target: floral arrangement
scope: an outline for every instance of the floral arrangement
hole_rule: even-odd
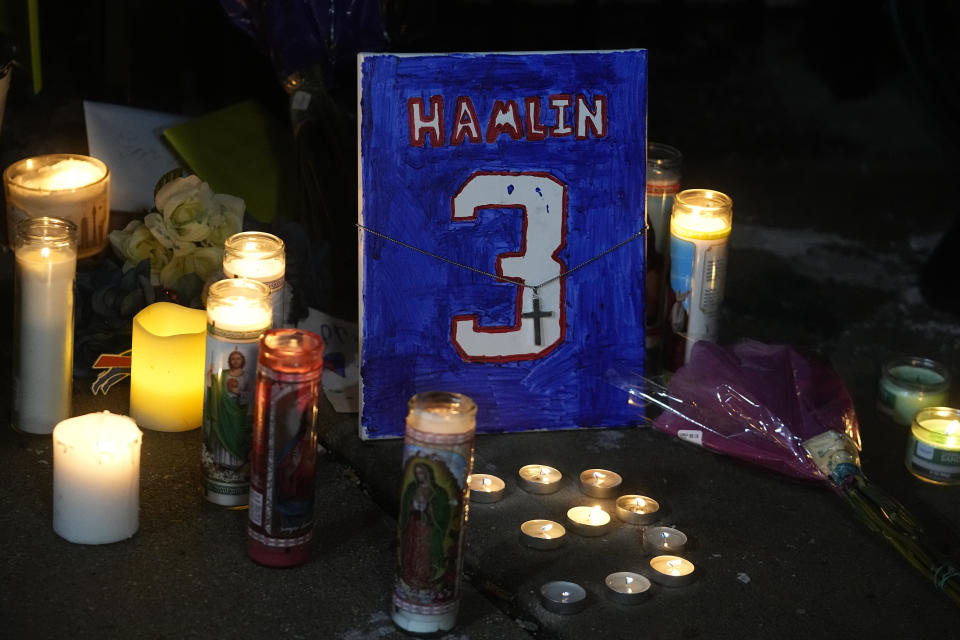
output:
[[[116,255],[124,261],[122,268],[124,272],[134,269],[143,261],[149,261],[150,282],[155,287],[160,287],[175,299],[188,300],[194,296],[184,295],[192,291],[219,272],[222,262],[224,241],[230,236],[241,231],[245,206],[243,199],[231,195],[214,193],[210,186],[195,175],[181,177],[168,174],[158,184],[155,193],[156,210],[146,214],[143,220],[133,219],[124,229],[112,231],[108,236]]]

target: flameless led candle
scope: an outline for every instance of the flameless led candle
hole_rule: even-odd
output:
[[[927,482],[944,485],[960,484],[960,410],[946,407],[929,407],[920,410],[915,416],[908,440],[905,462],[908,469],[913,475]]]
[[[525,546],[536,549],[554,549],[560,546],[563,542],[567,530],[560,524],[551,520],[541,519],[525,521],[521,526],[521,541]]]
[[[558,470],[550,466],[537,464],[532,464],[521,467],[518,472],[518,484],[525,490],[531,493],[538,494],[550,494],[559,490],[562,477],[562,473]]]
[[[947,405],[950,382],[949,370],[943,365],[927,358],[907,357],[894,359],[883,366],[878,392],[878,410],[896,423],[905,426],[911,426],[916,413],[926,407]]]
[[[57,423],[71,416],[73,365],[73,341],[74,279],[76,271],[76,227],[70,222],[53,218],[41,217],[22,220],[18,226],[15,244],[15,278],[14,282],[15,334],[12,351],[13,360],[12,423],[15,428],[26,433],[50,434]]]
[[[580,484],[581,492],[588,496],[598,498],[610,498],[615,495],[622,482],[622,477],[618,474],[614,472],[602,469],[587,469],[580,474]]]
[[[650,581],[645,577],[639,574],[631,572],[617,572],[608,575],[605,580],[607,598],[620,604],[631,605],[639,604],[648,598],[651,585]]]
[[[568,525],[572,531],[585,536],[601,536],[609,530],[611,523],[611,515],[598,506],[577,506],[568,510],[567,515]]]
[[[71,542],[85,544],[106,544],[132,537],[139,527],[139,472],[142,434],[132,419],[104,411],[68,419],[58,423],[53,432],[53,526],[56,533]]]
[[[683,558],[671,555],[660,555],[651,559],[649,564],[652,570],[651,577],[653,581],[665,586],[680,586],[688,584],[695,579],[695,567],[693,563]]]
[[[728,241],[732,226],[732,200],[724,194],[710,189],[688,189],[676,194],[671,215],[671,269],[670,276],[671,304],[667,311],[673,345],[667,352],[668,366],[671,370],[686,362],[694,343],[700,339],[715,340],[718,332],[717,322],[724,291]]]
[[[647,552],[655,555],[665,553],[681,553],[684,549],[687,542],[687,536],[679,530],[669,527],[651,527],[643,530],[643,547]]]
[[[496,476],[488,474],[472,474],[468,479],[468,483],[470,490],[470,501],[478,503],[492,503],[501,500],[504,494],[505,488],[505,484],[503,480]]]
[[[660,506],[658,502],[645,496],[637,495],[625,495],[618,498],[616,502],[616,511],[618,518],[622,521],[627,523],[640,525],[652,523],[658,518]]]
[[[110,174],[107,166],[98,159],[80,155],[66,154],[55,154],[19,160],[4,171],[4,183],[7,202],[7,219],[10,244],[15,243],[14,230],[18,222],[26,218],[46,216],[69,220],[78,227],[78,257],[82,258],[97,254],[106,246],[110,212],[109,195]]]
[[[206,314],[204,310],[192,309],[166,302],[160,302],[145,307],[133,319],[130,395],[130,415],[141,427],[163,431],[182,431],[197,428],[201,425],[203,408]]]
[[[541,603],[544,608],[554,613],[567,615],[577,613],[583,610],[586,604],[586,591],[578,584],[566,581],[554,581],[543,584],[540,590]]]
[[[265,232],[250,231],[235,234],[226,240],[224,247],[223,270],[227,278],[242,277],[260,281],[270,288],[273,313],[273,329],[285,326],[284,286],[285,282],[285,256],[284,243],[279,237]]]

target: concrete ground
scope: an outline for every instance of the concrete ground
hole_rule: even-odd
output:
[[[960,488],[935,486],[913,478],[902,465],[907,432],[880,417],[875,408],[880,363],[896,355],[920,355],[940,360],[959,376],[960,328],[954,300],[958,272],[948,234],[957,219],[955,137],[902,60],[884,30],[866,31],[868,52],[832,41],[826,25],[812,31],[802,12],[763,11],[758,24],[718,15],[698,21],[686,48],[668,45],[666,34],[650,45],[650,137],[684,151],[684,185],[717,188],[735,199],[721,342],[749,338],[810,348],[829,358],[854,398],[861,426],[864,473],[907,506],[954,561],[960,564]],[[954,637],[959,610],[873,532],[857,521],[845,503],[827,489],[784,479],[645,428],[479,436],[474,470],[495,474],[507,481],[506,497],[496,504],[471,504],[467,533],[463,609],[451,639],[536,638],[945,638]],[[5,637],[305,637],[350,639],[402,637],[386,615],[393,578],[394,533],[401,454],[400,441],[361,442],[354,415],[337,415],[325,407],[321,437],[325,449],[317,481],[318,545],[309,563],[277,572],[253,564],[243,552],[245,512],[219,509],[200,498],[199,433],[144,433],[140,530],[132,539],[104,547],[75,546],[58,537],[51,528],[51,440],[0,429],[0,542],[2,546],[0,616]],[[591,466],[612,469],[624,476],[624,489],[656,498],[664,507],[663,524],[674,525],[691,537],[686,555],[697,565],[698,579],[687,587],[654,587],[649,601],[631,608],[604,597],[603,577],[612,571],[648,571],[638,528],[620,523],[599,539],[573,535],[556,551],[534,551],[518,544],[520,522],[537,516],[561,521],[568,507],[587,502],[570,479]],[[3,124],[3,166],[29,153],[65,148],[82,151],[83,137],[77,99],[11,104]],[[588,591],[584,612],[564,617],[544,610],[536,597],[540,585],[551,580],[575,580]],[[516,469],[532,462],[554,465],[568,478],[560,492],[537,498],[516,486]],[[73,413],[129,410],[126,384],[97,399],[77,380]],[[2,298],[11,302],[11,255],[3,254]],[[627,24],[609,38],[612,46],[625,46]],[[810,39],[823,38],[819,58]],[[3,393],[0,408],[7,415],[10,400]]]

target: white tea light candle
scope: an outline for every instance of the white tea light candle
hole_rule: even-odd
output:
[[[505,485],[504,481],[495,475],[485,474],[471,474],[468,480],[468,485],[470,489],[470,501],[477,503],[491,503],[499,501],[504,497]]]
[[[252,279],[266,284],[270,290],[273,317],[272,328],[278,328],[285,326],[286,316],[284,295],[286,262],[284,243],[278,236],[264,232],[250,231],[235,234],[226,240],[224,246],[223,271],[227,278],[239,277]]]
[[[651,559],[649,563],[652,571],[651,576],[652,580],[664,586],[681,586],[691,583],[695,578],[695,567],[693,563],[681,557],[670,555],[660,555]]]
[[[567,581],[553,581],[543,584],[540,590],[541,603],[544,608],[554,613],[566,615],[578,613],[586,607],[586,592],[579,584]]]
[[[518,472],[518,482],[519,486],[530,493],[539,494],[551,494],[559,490],[562,477],[562,473],[554,467],[540,464],[532,464],[521,467]]]
[[[920,410],[915,416],[908,440],[905,462],[908,469],[912,474],[922,480],[936,484],[947,485],[960,484],[960,410],[946,407],[931,407]]]
[[[660,506],[657,501],[645,496],[629,494],[618,497],[616,504],[616,514],[620,520],[629,524],[642,525],[655,522],[659,515]]]
[[[643,530],[643,546],[646,551],[652,554],[675,553],[680,553],[684,550],[688,540],[686,535],[682,532],[674,528],[668,527],[651,527]]]
[[[916,413],[926,407],[947,405],[950,382],[950,374],[948,369],[943,365],[927,358],[911,357],[895,358],[884,365],[881,374],[878,390],[877,406],[879,411],[896,423],[905,426],[911,426]]]
[[[567,515],[568,525],[571,530],[583,536],[599,536],[604,534],[609,530],[611,523],[611,515],[598,506],[577,506],[568,510]]]
[[[53,431],[53,526],[56,533],[71,542],[83,544],[103,544],[115,542],[131,537],[139,529],[139,482],[142,433],[132,419],[104,411],[72,418],[60,422]]]
[[[74,280],[76,272],[76,226],[71,222],[54,218],[40,217],[23,220],[17,227],[15,245],[14,312],[15,316],[12,355],[12,425],[25,433],[50,434],[57,423],[71,416],[74,337]]]
[[[560,524],[551,520],[543,519],[526,520],[521,526],[521,543],[528,547],[536,549],[554,549],[560,546],[563,542],[567,530]]]
[[[622,477],[615,472],[603,469],[587,469],[581,473],[579,479],[581,492],[588,496],[598,498],[610,498],[614,496],[622,483]]]
[[[98,159],[76,154],[54,154],[19,160],[4,171],[4,184],[7,202],[7,218],[9,241],[13,246],[15,226],[23,219],[44,216],[64,219],[76,224],[78,231],[78,257],[83,258],[97,254],[106,246],[110,212],[109,194],[110,174],[106,165]]]
[[[607,575],[605,581],[607,599],[620,604],[635,605],[640,603],[648,598],[651,585],[650,580],[640,574],[629,572],[618,572]]]
[[[204,310],[193,309],[166,302],[159,302],[148,306],[139,312],[133,319],[130,395],[130,415],[141,427],[163,431],[183,431],[201,427],[203,411],[205,342],[206,332],[206,314]]]

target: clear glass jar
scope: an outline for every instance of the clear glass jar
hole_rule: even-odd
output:
[[[680,188],[682,155],[675,147],[650,141],[647,146],[646,179],[646,215],[647,219],[646,252],[645,341],[648,349],[654,349],[661,344],[665,313],[666,289],[669,270],[669,216],[672,209],[674,197]]]
[[[16,227],[14,241],[15,269],[12,424],[20,431],[38,434],[51,434],[57,423],[70,417],[72,404],[74,292],[77,255],[77,227],[70,221],[48,217],[36,217],[23,219]]]
[[[241,277],[256,280],[265,284],[270,288],[273,311],[273,328],[280,328],[286,324],[284,293],[285,279],[285,253],[283,240],[276,236],[265,232],[251,231],[234,234],[225,241],[224,247],[223,270],[227,278]]]
[[[947,407],[928,407],[918,411],[913,420],[908,440],[905,459],[906,468],[916,477],[930,483],[944,485],[960,485],[960,410]]]

